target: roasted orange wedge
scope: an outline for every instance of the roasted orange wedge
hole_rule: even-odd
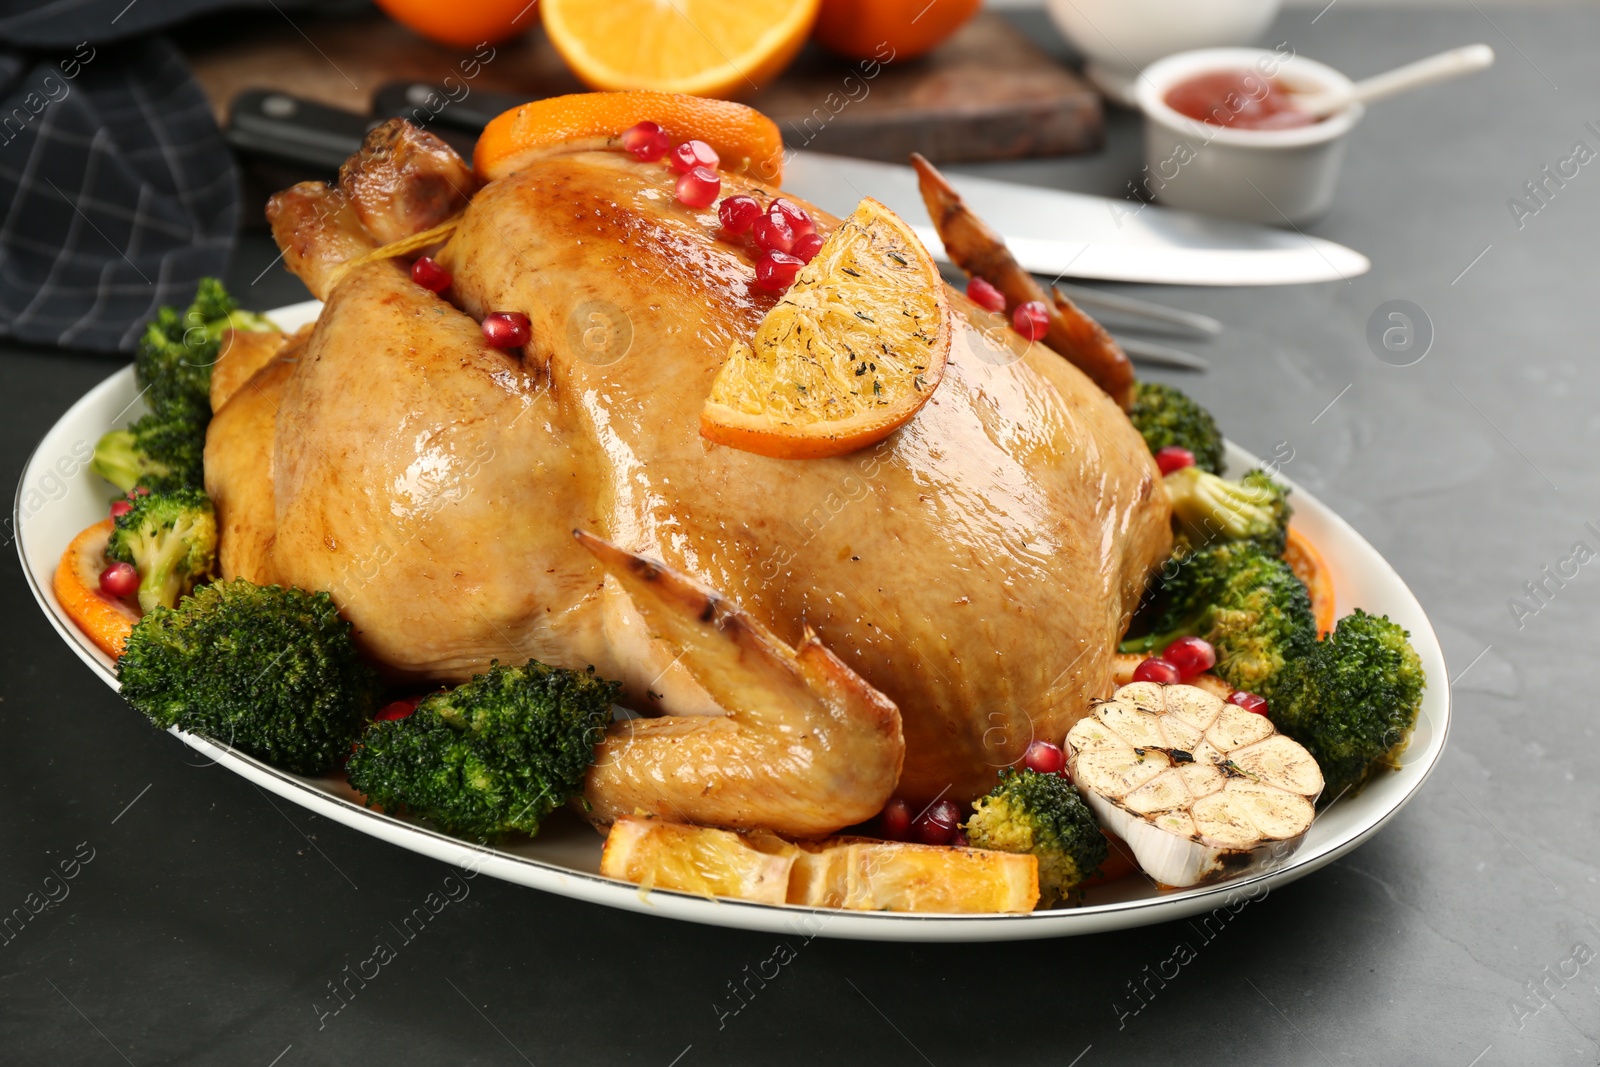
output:
[[[793,844],[761,831],[742,833],[624,815],[613,824],[603,849],[601,875],[640,884],[641,890],[670,889],[706,896],[852,910],[945,913],[1024,913],[1032,910],[1039,899],[1037,859],[1031,855],[850,837],[836,837]]]
[[[767,832],[740,834],[732,831],[667,823],[652,819],[626,816],[613,823],[602,852],[601,875],[641,884],[643,889],[671,889],[711,897],[722,896],[781,905],[787,901],[790,873],[799,849]]]
[[[748,95],[757,91],[784,69],[806,40],[818,13],[819,0],[545,0],[540,4],[544,25],[552,44],[581,80],[596,89],[650,89],[722,97]]]
[[[692,139],[704,140],[719,154],[721,171],[747,174],[773,186],[782,183],[783,142],[777,125],[760,112],[740,104],[670,92],[633,91],[571,94],[534,101],[503,112],[488,123],[475,146],[473,168],[485,179],[501,178],[537,160],[573,151],[620,146],[622,133],[638,123],[650,120],[660,125],[673,144]]]
[[[834,232],[760,324],[752,342],[734,343],[701,413],[701,434],[712,441],[773,458],[802,459],[842,455],[876,443],[908,422],[932,395],[941,380],[951,342],[951,315],[937,267],[908,225],[880,202],[868,197]]]
[[[113,528],[113,521],[108,518],[80,532],[63,553],[53,580],[53,587],[57,600],[73,623],[103,651],[114,658],[119,656],[133,626],[140,618],[139,612],[124,601],[101,593],[99,586],[99,574],[105,566],[104,552]]]

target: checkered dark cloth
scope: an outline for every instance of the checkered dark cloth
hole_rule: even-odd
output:
[[[132,350],[144,322],[163,304],[186,305],[200,276],[221,274],[230,258],[240,211],[239,174],[203,94],[174,45],[150,32],[208,11],[243,6],[303,7],[302,0],[0,0],[0,337],[104,352]]]
[[[240,210],[237,169],[204,97],[175,47],[159,36],[115,46],[86,46],[77,60],[69,49],[63,59],[38,61],[19,78],[13,73],[0,104],[0,336],[98,351],[130,351],[144,323],[161,304],[186,305],[201,275],[222,273],[231,253]],[[0,58],[17,70],[16,56]]]

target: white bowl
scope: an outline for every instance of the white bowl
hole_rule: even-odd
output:
[[[1256,40],[1276,15],[1282,0],[1047,0],[1048,13],[1060,31],[1087,60],[1086,75],[1115,102],[1135,107],[1134,82],[1140,70],[1157,60],[1177,52],[1215,46],[1247,44]]]
[[[1214,48],[1168,56],[1144,70],[1137,83],[1137,101],[1145,116],[1145,169],[1139,181],[1156,200],[1173,207],[1277,225],[1294,225],[1316,218],[1331,205],[1344,152],[1345,137],[1365,113],[1358,103],[1308,126],[1272,130],[1232,129],[1189,118],[1167,105],[1164,97],[1173,86],[1195,75],[1229,69],[1252,69],[1298,92],[1349,89],[1351,80],[1329,66],[1291,54],[1252,48]]]

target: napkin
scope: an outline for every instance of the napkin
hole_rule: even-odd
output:
[[[0,0],[0,338],[102,352],[130,352],[146,320],[163,304],[186,305],[200,276],[221,274],[230,259],[240,215],[239,173],[208,103],[178,50],[156,31],[198,14],[251,4],[230,0]]]

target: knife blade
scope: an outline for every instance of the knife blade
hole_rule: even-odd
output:
[[[1273,285],[1348,279],[1370,270],[1370,261],[1360,253],[1332,241],[1299,233],[1128,201],[1024,185],[963,174],[945,175],[975,213],[1001,234],[1018,262],[1034,274],[1131,282],[1218,286]],[[949,261],[928,219],[913,171],[909,167],[797,150],[787,155],[782,188],[836,215],[848,215],[863,196],[872,196],[909,221],[934,257]]]

